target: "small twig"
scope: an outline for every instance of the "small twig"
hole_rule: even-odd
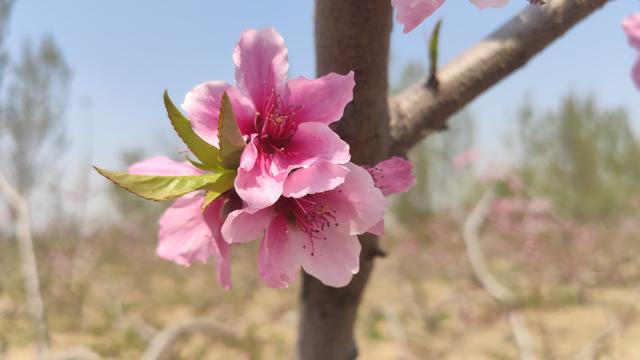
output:
[[[464,222],[463,237],[473,273],[486,291],[500,304],[508,306],[507,311],[507,315],[520,355],[520,360],[533,360],[537,359],[533,347],[533,341],[523,316],[516,310],[511,308],[511,303],[515,302],[515,297],[511,291],[500,283],[498,281],[489,270],[483,253],[480,244],[480,229],[486,218],[489,212],[491,203],[495,197],[494,189],[489,189],[485,193]]]
[[[387,256],[387,252],[382,249],[378,246],[376,246],[372,251],[372,256],[377,257],[381,257],[383,258]]]
[[[510,310],[507,314],[508,319],[512,329],[516,343],[520,351],[521,360],[535,360],[536,358],[534,350],[533,340],[528,330],[525,319],[519,311]]]
[[[214,337],[218,340],[233,347],[240,348],[245,342],[240,336],[229,330],[225,326],[214,321],[203,319],[193,319],[180,322],[168,327],[156,335],[153,339],[142,357],[142,360],[159,360],[181,339],[188,335],[195,333],[202,333]],[[251,351],[246,349],[243,350]]]
[[[0,194],[14,211],[16,222],[16,237],[18,242],[21,260],[21,269],[24,280],[27,299],[27,306],[32,322],[36,336],[38,357],[42,357],[48,350],[48,334],[44,312],[44,306],[40,292],[37,265],[34,251],[28,203],[26,199],[19,194],[9,183],[1,172],[0,175]]]
[[[512,302],[514,298],[510,291],[496,280],[487,267],[485,258],[481,248],[479,236],[480,228],[484,222],[489,212],[491,203],[495,196],[493,190],[487,190],[465,221],[463,231],[463,237],[466,245],[466,249],[471,265],[472,269],[478,280],[490,295],[502,303]]]
[[[593,339],[590,343],[585,346],[575,358],[575,360],[594,360],[599,358],[599,353],[603,346],[605,341],[617,330],[617,326],[615,321],[610,320],[609,326],[602,331],[596,336]]]
[[[157,333],[157,330],[143,319],[142,317],[138,316],[133,316],[127,319],[121,320],[121,329],[126,329],[128,328],[132,330],[142,339],[146,341],[152,341],[154,337]]]

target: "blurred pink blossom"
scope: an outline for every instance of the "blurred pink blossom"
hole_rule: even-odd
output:
[[[480,157],[479,151],[475,148],[469,148],[469,149],[460,153],[456,154],[453,158],[453,163],[456,169],[461,169],[470,166],[477,161]]]
[[[439,8],[446,0],[390,0],[397,12],[396,19],[400,24],[404,25],[404,33],[408,33],[414,29],[423,21]],[[469,0],[480,9],[491,7],[500,7],[506,5],[509,0]]]
[[[443,4],[445,0],[392,0],[391,3],[397,12],[396,19],[400,24],[404,25],[404,33],[408,33],[414,29],[423,21],[428,17]]]
[[[518,190],[508,197],[499,198],[493,201],[491,212],[491,217],[495,225],[505,232],[519,234],[525,238],[525,242],[531,243],[534,239],[550,229],[558,225],[552,214],[552,202],[548,199],[539,197],[531,199],[522,194],[522,186]],[[517,179],[515,176],[510,178]]]
[[[536,214],[542,214],[550,212],[552,210],[553,206],[550,200],[546,198],[534,198],[528,203],[528,207],[530,211]]]
[[[623,28],[628,37],[629,44],[640,52],[640,13],[635,13],[630,15],[623,20]],[[632,78],[637,88],[640,89],[640,59],[639,57],[632,69]]]

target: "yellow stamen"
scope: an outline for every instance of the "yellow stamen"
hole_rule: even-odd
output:
[[[319,213],[321,214],[325,214],[331,212],[331,207],[325,204],[323,204],[318,210]]]

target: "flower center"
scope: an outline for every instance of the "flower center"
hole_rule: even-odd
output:
[[[385,177],[385,173],[382,169],[375,167],[365,167],[365,168],[369,173],[374,181],[374,185],[384,193],[385,190],[388,190],[388,186],[383,183],[383,181]]]
[[[286,202],[285,206],[299,230],[308,235],[308,239],[312,257],[314,254],[314,240],[327,240],[326,236],[319,234],[324,230],[332,226],[338,227],[339,225],[336,215],[336,210],[329,205],[324,198],[323,194],[314,194],[299,198],[286,198]],[[303,248],[307,250],[307,244],[303,244]]]
[[[267,98],[263,107],[263,111],[256,116],[255,125],[257,131],[260,135],[260,140],[266,150],[277,151],[282,151],[289,142],[296,130],[297,126],[295,119],[296,108],[292,106],[285,106],[282,101],[282,98],[273,90],[268,98]]]

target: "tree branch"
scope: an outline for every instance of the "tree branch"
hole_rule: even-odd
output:
[[[456,58],[438,73],[439,86],[437,90],[427,85],[427,78],[421,81],[391,99],[392,118],[391,126],[393,141],[391,153],[402,155],[423,138],[435,131],[445,129],[447,119],[489,88],[523,66],[532,58],[582,20],[604,5],[609,0],[554,0],[543,6],[530,6],[502,26],[487,38]]]
[[[488,293],[495,299],[503,303],[512,303],[515,299],[511,292],[499,282],[491,273],[488,267],[480,245],[480,229],[489,213],[491,204],[495,198],[495,194],[492,190],[488,190],[476,205],[465,221],[463,227],[463,237],[471,267],[476,277]]]
[[[223,325],[211,320],[203,319],[190,319],[175,324],[168,327],[156,335],[152,340],[142,357],[143,360],[158,360],[167,358],[169,351],[178,341],[191,334],[200,333],[210,336],[227,345],[245,351],[252,359],[255,345],[252,339],[243,337],[228,329]]]
[[[3,197],[9,206],[15,212],[16,228],[16,236],[19,248],[21,260],[21,269],[25,285],[25,291],[27,299],[27,308],[31,317],[38,347],[38,358],[42,357],[48,350],[48,334],[44,312],[44,306],[40,292],[37,265],[34,251],[29,211],[29,207],[26,199],[19,194],[9,183],[1,172],[0,175],[0,196]]]
[[[533,349],[533,342],[524,318],[519,311],[510,308],[515,300],[515,297],[511,291],[500,283],[493,275],[488,268],[480,243],[480,229],[489,213],[491,204],[495,197],[494,190],[487,190],[464,222],[463,231],[463,237],[473,273],[486,291],[500,304],[507,307],[506,314],[514,336],[515,342],[518,348],[521,360],[536,360],[537,358]]]

